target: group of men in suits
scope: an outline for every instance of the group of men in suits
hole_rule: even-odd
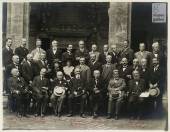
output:
[[[92,49],[89,53],[85,46],[85,42],[82,40],[79,41],[77,50],[73,53],[73,45],[69,44],[66,50],[63,54],[58,47],[58,41],[54,40],[52,41],[50,49],[46,51],[41,48],[41,39],[36,39],[36,48],[29,52],[26,46],[26,40],[24,37],[20,46],[15,49],[15,53],[11,48],[12,42],[12,38],[7,38],[6,45],[3,49],[3,59],[4,81],[5,90],[9,95],[10,108],[12,111],[16,111],[18,116],[27,116],[28,107],[33,100],[35,107],[35,116],[45,116],[48,104],[50,104],[53,109],[55,115],[60,117],[62,113],[64,104],[67,104],[68,112],[68,117],[73,116],[74,112],[74,106],[80,103],[80,116],[84,118],[88,105],[88,109],[95,119],[98,115],[100,110],[107,113],[108,120],[114,116],[118,120],[123,103],[126,104],[132,118],[136,117],[140,118],[141,117],[144,104],[148,100],[156,101],[159,109],[162,105],[162,97],[163,91],[162,68],[161,63],[162,55],[160,52],[158,42],[154,42],[152,46],[153,51],[151,52],[145,50],[145,43],[139,43],[139,51],[135,53],[129,46],[129,43],[126,39],[123,43],[123,49],[118,52],[116,45],[112,45],[110,52],[107,44],[103,46],[103,52],[98,52],[96,44],[92,44]],[[159,88],[159,95],[152,97],[145,98],[140,96],[143,92],[147,92],[151,89],[154,89]]]

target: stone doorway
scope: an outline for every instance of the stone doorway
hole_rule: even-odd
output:
[[[75,49],[77,48],[77,44],[80,39],[82,39],[86,42],[86,46],[90,51],[91,44],[96,42],[97,46],[98,44],[99,50],[103,47],[101,46],[108,43],[109,22],[109,18],[108,13],[109,3],[93,3],[95,2],[85,3],[79,2],[75,3],[71,3],[67,2],[69,3],[30,3],[31,10],[30,13],[30,29],[29,36],[30,44],[32,44],[33,45],[29,47],[34,49],[35,45],[35,40],[37,37],[42,38],[42,43],[43,43],[42,47],[46,50],[50,47],[50,42],[54,39],[58,40],[59,42],[59,48],[63,49],[66,48],[67,44],[72,44]]]

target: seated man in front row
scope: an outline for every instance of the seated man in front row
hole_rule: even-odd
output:
[[[9,78],[8,83],[10,90],[10,99],[15,99],[16,101],[16,106],[17,116],[19,117],[26,116],[27,118],[27,111],[29,104],[28,105],[29,94],[29,90],[24,80],[20,75],[19,70],[17,68],[13,68],[11,71],[12,77]]]
[[[55,115],[56,116],[60,117],[61,115],[63,103],[66,96],[66,93],[68,89],[68,85],[67,81],[62,78],[64,77],[62,72],[60,71],[59,70],[56,74],[57,78],[56,77],[52,83],[52,87],[51,92],[52,94],[50,98],[52,105]]]
[[[110,79],[108,87],[108,93],[109,97],[108,106],[108,114],[107,119],[109,119],[113,116],[112,115],[114,109],[114,116],[115,120],[117,120],[119,115],[121,106],[124,98],[124,93],[126,85],[125,80],[119,77],[119,73],[117,69],[113,70],[113,78]]]
[[[36,111],[35,116],[41,115],[41,117],[44,117],[44,113],[45,114],[48,101],[49,89],[49,80],[46,78],[45,77],[47,71],[46,68],[42,68],[40,71],[40,75],[35,77],[32,84],[33,90],[33,98],[35,99],[36,103]]]
[[[102,99],[103,85],[104,87],[102,79],[100,75],[100,71],[98,70],[94,70],[94,73],[93,71],[94,78],[92,78],[89,89],[89,95],[90,93],[89,98],[90,107],[93,113],[93,118],[96,118],[98,115],[98,110],[101,103]]]
[[[85,85],[86,82],[83,81],[80,73],[80,69],[79,68],[75,68],[74,72],[75,76],[71,79],[70,84],[70,92],[68,96],[68,103],[69,109],[69,113],[68,117],[72,116],[73,114],[73,106],[74,106],[73,102],[75,99],[80,100],[80,116],[83,118],[85,118],[85,116],[84,112],[87,98],[87,91],[86,93],[87,84]]]
[[[129,81],[129,94],[128,107],[130,114],[131,117],[129,118],[133,119],[137,116],[138,119],[140,119],[142,115],[142,113],[144,109],[143,105],[144,101],[144,98],[140,97],[140,95],[141,93],[146,91],[146,87],[145,82],[142,78],[141,80],[140,76],[139,71],[135,70],[132,72],[133,78],[133,79]]]

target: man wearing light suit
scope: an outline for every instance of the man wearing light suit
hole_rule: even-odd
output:
[[[145,50],[145,44],[144,43],[140,43],[139,46],[139,50],[141,50],[135,53],[135,59],[136,57],[139,61],[140,66],[141,65],[141,61],[142,59],[146,59],[147,61],[148,67],[150,63],[149,60],[150,62],[150,52]]]
[[[33,57],[33,60],[36,61],[40,60],[40,54],[45,53],[47,52],[41,48],[41,41],[42,40],[38,39],[36,41],[36,48],[34,50],[33,49],[31,53]]]

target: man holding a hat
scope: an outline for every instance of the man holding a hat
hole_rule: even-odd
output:
[[[150,95],[151,97],[153,102],[156,102],[156,108],[158,111],[159,112],[163,112],[161,111],[162,109],[162,96],[163,92],[162,83],[163,82],[162,77],[162,72],[160,67],[158,58],[153,58],[152,61],[153,66],[151,67],[150,72],[150,77],[151,75],[149,85],[150,89],[149,87]]]
[[[141,118],[142,110],[143,110],[143,106],[144,98],[140,97],[140,94],[146,90],[146,87],[145,82],[142,78],[141,80],[139,72],[140,71],[134,70],[132,74],[133,75],[133,79],[129,81],[129,93],[128,108],[130,113],[131,119],[134,119],[136,115],[139,120]]]
[[[80,101],[80,116],[83,118],[85,118],[84,112],[86,100],[87,100],[87,91],[86,93],[87,84],[85,85],[86,82],[83,81],[80,73],[80,70],[77,66],[74,71],[75,76],[71,79],[70,84],[70,94],[68,95],[68,99],[69,113],[68,117],[71,117],[73,114],[73,105],[74,107],[73,100],[75,100],[76,99]]]
[[[56,116],[60,117],[61,115],[62,108],[64,100],[66,96],[66,92],[68,89],[68,85],[67,81],[63,79],[63,73],[60,71],[59,71],[55,74],[57,74],[57,79],[56,77],[52,83],[52,87],[51,92],[52,94],[50,98],[54,112]]]
[[[49,80],[46,78],[45,77],[46,72],[47,72],[46,68],[42,68],[40,71],[40,75],[35,77],[32,84],[33,90],[33,96],[36,102],[36,111],[35,116],[38,116],[40,113],[41,117],[45,117],[44,116],[46,109],[48,101],[49,85]]]

